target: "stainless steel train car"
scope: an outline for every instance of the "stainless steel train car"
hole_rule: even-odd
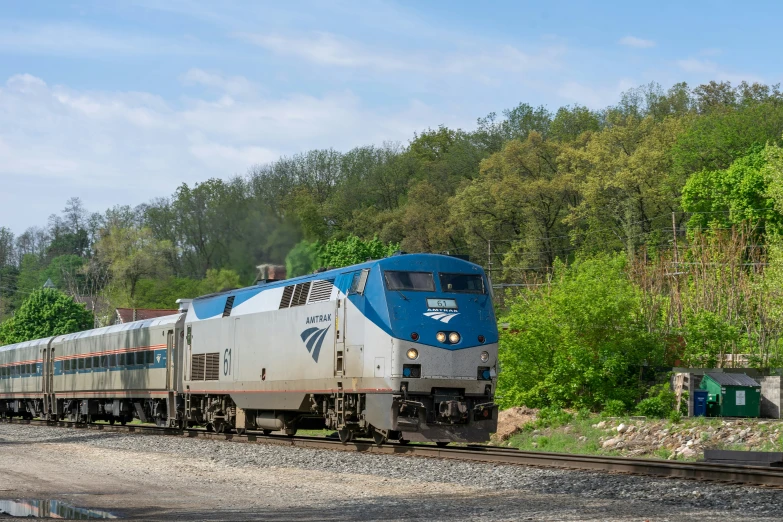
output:
[[[497,425],[497,409],[493,401],[497,374],[497,331],[489,283],[481,267],[454,257],[412,253],[278,282],[266,283],[196,299],[179,315],[67,335],[0,349],[0,368],[35,364],[23,385],[21,374],[0,379],[0,415],[12,415],[126,422],[133,417],[170,426],[203,425],[218,431],[281,430],[291,435],[301,428],[334,428],[344,442],[356,436],[374,438],[379,444],[390,438],[403,441],[472,442],[486,441]]]

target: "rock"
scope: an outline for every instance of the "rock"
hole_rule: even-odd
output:
[[[581,436],[577,439],[581,442],[585,442],[587,441],[587,437],[585,436]]]
[[[679,455],[686,458],[692,458],[696,456],[697,454],[695,450],[689,447],[685,447],[685,448],[680,451],[679,450]]]
[[[601,421],[595,425],[593,426],[598,429],[602,429],[606,427],[606,421]]]
[[[624,424],[621,423],[618,427],[617,425],[616,431],[621,434],[626,432],[628,429],[628,427]]]
[[[602,446],[604,448],[611,448],[615,446],[620,442],[621,442],[621,439],[617,438],[612,438],[605,441]]]
[[[572,427],[570,426],[566,426],[563,430],[563,432],[567,434],[568,432],[569,434],[572,429]]]
[[[628,426],[628,427],[626,431],[626,435],[627,434],[633,433],[636,429],[636,426],[632,425]]]

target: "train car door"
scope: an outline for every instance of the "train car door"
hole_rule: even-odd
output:
[[[54,354],[55,348],[52,347],[53,337],[42,350],[42,383],[44,402],[43,406],[45,418],[55,420],[57,417],[56,401],[54,395],[53,381],[54,373]]]
[[[364,314],[366,301],[364,294],[369,275],[370,269],[363,269],[352,274],[352,278],[344,308],[344,323],[351,325],[350,333],[344,329],[343,334],[344,340],[343,375],[347,377],[362,377],[364,369],[364,333],[365,319]]]
[[[176,356],[175,337],[174,330],[168,330],[167,335],[166,367],[167,371],[167,390],[175,390],[175,368],[174,363]]]

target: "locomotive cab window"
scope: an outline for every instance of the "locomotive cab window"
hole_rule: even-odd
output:
[[[486,292],[482,275],[476,274],[464,274],[440,273],[439,275],[441,286],[443,292],[458,293],[462,293],[485,294]]]
[[[390,271],[385,271],[384,276],[388,290],[425,291],[433,292],[435,290],[433,274],[429,272]]]

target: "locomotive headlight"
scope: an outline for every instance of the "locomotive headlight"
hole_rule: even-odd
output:
[[[487,362],[489,358],[489,353],[486,351],[482,351],[480,355],[480,358],[482,362]]]
[[[456,332],[452,332],[448,335],[449,341],[450,343],[455,344],[459,342],[460,340],[460,335]]]
[[[412,348],[407,351],[407,355],[408,359],[414,360],[418,358],[418,351],[414,348]]]
[[[436,338],[439,342],[444,343],[446,342],[447,336],[445,332],[439,332],[436,334]]]

